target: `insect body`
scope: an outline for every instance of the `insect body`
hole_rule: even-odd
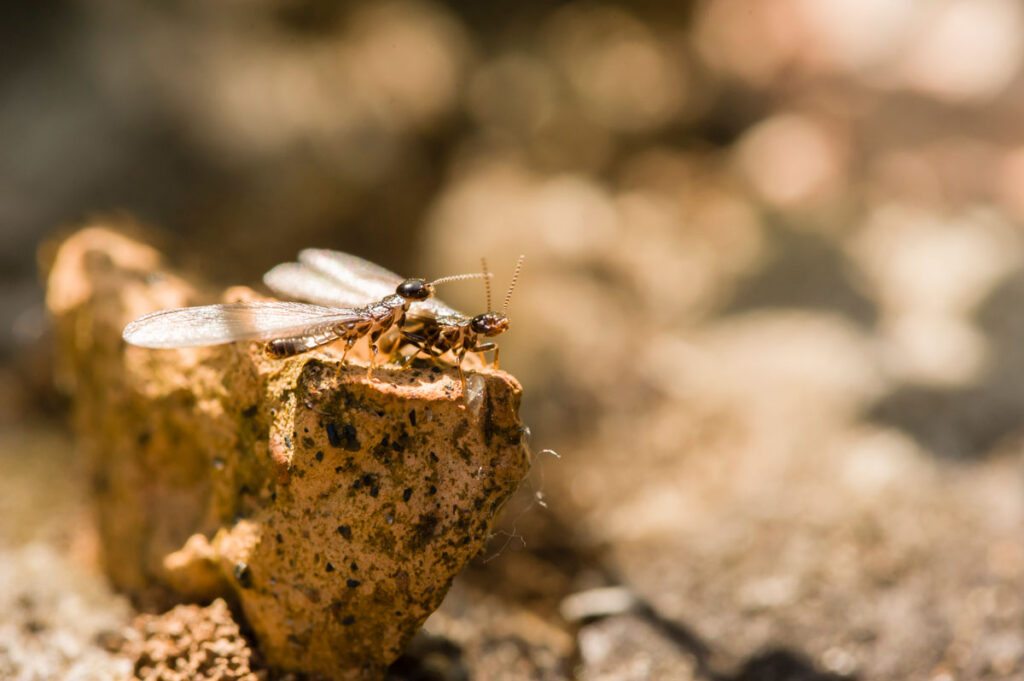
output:
[[[403,323],[410,305],[415,301],[425,301],[431,297],[437,284],[454,280],[485,276],[481,274],[456,275],[429,282],[422,279],[402,279],[382,268],[354,256],[336,253],[351,264],[354,279],[359,271],[367,278],[387,275],[393,284],[388,295],[368,297],[362,300],[381,299],[362,306],[323,305],[288,302],[242,302],[162,310],[142,317],[128,324],[123,331],[123,338],[130,344],[152,348],[171,348],[213,345],[246,340],[267,341],[266,352],[271,357],[285,357],[307,351],[338,339],[346,341],[346,353],[357,340],[365,336],[370,338],[372,355],[368,375],[373,371],[377,350],[376,341],[389,328]],[[303,273],[297,281],[316,282],[323,278],[320,273],[299,263],[281,266],[287,271]]]
[[[401,327],[412,304],[417,314],[440,315],[454,314],[454,310],[430,295],[422,296],[410,282],[419,282],[429,287],[432,295],[433,285],[443,281],[490,276],[486,273],[450,277],[428,284],[422,280],[404,280],[396,274],[355,256],[324,249],[305,249],[299,253],[298,262],[278,265],[264,275],[264,284],[280,295],[323,305],[343,308],[358,305],[360,301],[379,298],[379,302],[363,308],[377,323],[362,328],[357,338],[368,335],[374,357],[378,351],[377,342],[382,334],[393,326]],[[302,338],[285,338],[278,341],[281,351],[315,341]],[[396,311],[390,315],[387,308]]]
[[[399,284],[394,294],[389,295],[374,303],[358,308],[351,308],[355,313],[354,318],[341,323],[329,324],[324,328],[310,328],[300,335],[273,339],[264,348],[270,357],[283,358],[304,352],[336,340],[345,340],[347,353],[354,343],[364,336],[370,339],[372,354],[371,371],[377,350],[376,342],[382,334],[394,325],[402,326],[411,302],[425,300],[433,294],[433,285],[451,278],[429,283],[419,279],[408,279]]]
[[[355,257],[332,251],[308,249],[299,253],[299,262],[279,265],[264,275],[264,282],[273,290],[281,295],[327,305],[346,306],[363,297],[375,297],[394,285],[397,275]],[[498,349],[495,343],[478,343],[480,336],[493,337],[508,329],[507,307],[523,260],[522,255],[518,260],[502,313],[490,311],[491,303],[489,277],[484,261],[481,276],[485,277],[488,312],[472,317],[463,314],[436,298],[412,303],[408,313],[410,330],[403,328],[402,340],[433,357],[438,357],[449,351],[455,352],[464,391],[466,380],[460,366],[466,353],[495,350],[495,368],[498,362]],[[406,326],[403,319],[399,326]]]
[[[269,288],[279,295],[330,307],[357,307],[369,300],[384,299],[391,294],[403,294],[396,289],[409,281],[384,268],[352,255],[325,249],[305,249],[299,253],[298,262],[286,263],[274,267],[264,275],[263,280]],[[437,315],[451,314],[455,310],[429,295],[421,298],[415,296],[411,301],[416,312]],[[435,284],[450,280],[482,277],[489,278],[488,273],[477,273],[470,275],[460,275],[433,282]]]
[[[509,328],[507,310],[522,264],[523,256],[519,256],[501,313],[491,311],[490,281],[485,279],[488,312],[471,317],[455,312],[439,316],[432,316],[413,312],[409,319],[419,327],[412,331],[402,330],[404,339],[432,357],[438,357],[447,352],[454,352],[464,393],[466,388],[465,376],[461,367],[464,357],[470,352],[495,351],[494,368],[498,368],[499,348],[495,342],[479,343],[480,337],[491,337],[499,335]],[[482,260],[483,272],[487,274],[486,262]]]

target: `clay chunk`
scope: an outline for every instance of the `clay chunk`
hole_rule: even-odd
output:
[[[121,650],[133,659],[134,678],[143,681],[265,681],[267,674],[252,671],[258,664],[224,600],[216,599],[209,606],[181,605],[161,615],[143,614],[136,619],[131,637]]]
[[[105,569],[115,585],[149,607],[224,597],[238,604],[257,640],[262,658],[273,667],[343,679],[378,679],[445,595],[458,571],[482,549],[496,515],[528,471],[530,461],[517,412],[522,388],[510,374],[484,369],[468,371],[468,394],[464,397],[456,371],[418,362],[411,368],[378,367],[369,378],[357,345],[345,366],[331,347],[284,360],[269,359],[254,342],[180,350],[152,350],[126,346],[120,334],[127,321],[161,308],[217,302],[162,268],[158,252],[117,232],[93,225],[66,239],[55,252],[48,276],[48,306],[56,324],[59,374],[73,396],[74,425],[82,453],[90,463]],[[249,289],[232,289],[221,301],[257,298]]]

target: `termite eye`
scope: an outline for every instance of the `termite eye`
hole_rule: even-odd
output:
[[[397,294],[406,299],[411,300],[424,300],[430,297],[432,291],[428,283],[420,279],[409,279],[400,284],[397,289]]]

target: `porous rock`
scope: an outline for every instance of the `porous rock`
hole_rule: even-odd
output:
[[[485,370],[469,372],[470,395],[464,400],[456,371],[418,364],[411,368],[381,367],[369,377],[357,351],[343,367],[338,351],[327,349],[284,360],[268,359],[254,342],[174,351],[127,347],[119,335],[127,321],[160,308],[215,302],[163,268],[157,251],[117,232],[93,225],[66,239],[55,252],[49,271],[48,306],[55,320],[60,376],[74,397],[74,424],[83,455],[90,461],[106,571],[117,586],[148,606],[226,596],[239,604],[270,666],[346,679],[377,678],[442,599],[459,569],[483,547],[493,519],[528,470],[529,458],[517,413],[521,389],[511,375]],[[232,289],[224,300],[254,298],[249,289]]]
[[[135,621],[133,635],[124,646],[124,650],[133,660],[134,677],[142,681],[265,681],[265,671],[261,669],[252,649],[241,633],[240,629],[223,599],[216,599],[208,606],[180,605],[161,615],[141,614]]]

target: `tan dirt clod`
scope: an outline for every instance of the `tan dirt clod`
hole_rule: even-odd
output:
[[[224,596],[239,604],[270,666],[349,679],[377,678],[441,601],[458,571],[482,548],[497,513],[528,471],[529,457],[517,413],[522,389],[512,376],[498,371],[468,372],[474,397],[464,401],[455,370],[378,368],[369,379],[359,359],[344,368],[331,348],[284,360],[268,359],[254,342],[183,350],[151,350],[126,346],[120,335],[125,322],[160,308],[205,303],[187,283],[159,269],[159,256],[150,248],[103,227],[93,226],[76,233],[59,246],[49,276],[48,305],[56,323],[59,372],[74,396],[74,422],[82,452],[90,461],[106,571],[117,586],[148,607]],[[230,299],[256,298],[248,289],[231,289]]]
[[[224,600],[218,599],[208,606],[180,605],[161,615],[144,614],[139,616],[134,623],[135,636],[125,644],[124,650],[133,660],[135,678],[145,681],[265,681],[265,670],[253,669],[258,663]]]

